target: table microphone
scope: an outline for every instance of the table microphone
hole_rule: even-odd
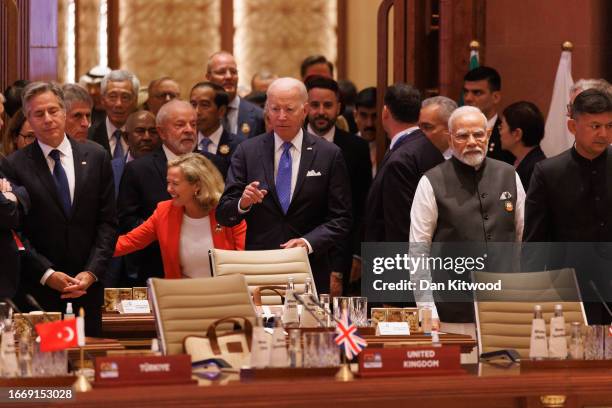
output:
[[[294,297],[298,303],[300,303],[307,312],[311,314],[314,318],[321,326],[321,327],[325,327],[325,326],[324,322],[319,319],[315,311],[308,307],[305,302],[301,299],[299,295],[294,295]]]
[[[43,312],[43,317],[46,321],[47,322],[51,322],[53,321],[48,315],[46,311],[36,300],[31,294],[26,294],[25,297],[28,303],[32,306],[39,311]]]
[[[610,317],[612,317],[612,312],[608,306],[606,302],[598,290],[596,286],[593,281],[594,280],[589,280],[589,283],[592,288],[597,296],[599,300],[606,310]]]

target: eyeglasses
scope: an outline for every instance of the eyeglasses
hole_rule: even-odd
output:
[[[27,133],[19,133],[18,136],[21,136],[25,141],[29,142],[33,141],[36,137],[34,132],[29,132]]]
[[[464,142],[468,141],[469,137],[471,136],[477,141],[482,141],[486,139],[487,135],[488,134],[484,131],[477,131],[473,132],[464,132],[458,133],[453,136],[455,140],[459,141],[460,142]]]

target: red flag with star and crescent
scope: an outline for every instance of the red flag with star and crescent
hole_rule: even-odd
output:
[[[80,317],[71,319],[47,323],[42,323],[35,326],[37,332],[40,337],[40,350],[44,352],[63,350],[68,348],[82,346],[85,344],[84,327],[83,319]]]
[[[357,328],[350,320],[346,313],[343,313],[342,318],[336,322],[336,334],[335,340],[336,344],[342,347],[348,360],[350,360],[361,352],[367,346],[367,342],[357,334]]]

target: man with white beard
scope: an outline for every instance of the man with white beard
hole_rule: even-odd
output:
[[[453,157],[425,173],[417,187],[411,211],[411,227],[410,231],[411,253],[415,253],[412,248],[423,249],[428,255],[431,243],[441,243],[435,246],[445,255],[466,256],[455,244],[470,242],[470,250],[479,255],[491,249],[487,242],[521,242],[523,230],[525,191],[513,166],[486,156],[490,134],[487,130],[487,119],[479,109],[471,106],[464,106],[457,109],[451,114],[448,125],[450,132],[449,144]],[[442,331],[475,335],[473,308],[472,302],[440,302],[433,304],[430,294],[416,292],[415,297],[419,306],[427,304],[432,307],[434,319],[439,317]],[[428,271],[420,271],[410,279],[430,279]],[[486,270],[492,271],[488,265]]]

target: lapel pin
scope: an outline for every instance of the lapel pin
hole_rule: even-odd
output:
[[[221,154],[226,155],[230,152],[230,149],[228,145],[226,144],[224,144],[219,147],[219,151]]]
[[[306,150],[313,150],[312,147],[307,147]]]
[[[244,134],[248,134],[250,131],[250,126],[246,122],[242,124],[241,129],[242,133]]]
[[[222,227],[221,225],[217,223],[216,226],[215,230],[216,232],[220,232],[222,231]]]
[[[82,165],[86,165],[88,163],[86,161],[82,161],[81,163]]]
[[[505,204],[505,210],[508,212],[512,212],[513,210],[513,205],[511,201],[506,201]]]

